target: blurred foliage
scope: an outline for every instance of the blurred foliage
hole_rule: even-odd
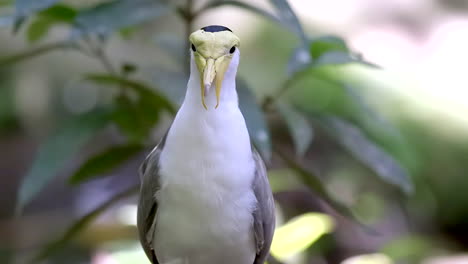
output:
[[[389,242],[381,251],[393,259],[399,261],[409,261],[413,263],[417,263],[421,261],[424,257],[428,251],[435,247],[430,243],[435,243],[431,239],[423,237],[411,236],[402,237]]]
[[[14,107],[13,95],[14,91],[11,87],[10,79],[8,78],[9,72],[0,70],[0,78],[2,78],[3,82],[0,86],[0,128],[5,128],[0,130],[0,135],[3,131],[12,130],[18,125],[15,118]]]
[[[358,223],[362,222],[359,207],[343,198],[327,184],[331,179],[325,178],[321,162],[326,163],[327,159],[344,160],[365,173],[347,172],[346,176],[364,175],[362,180],[348,179],[350,186],[361,184],[370,188],[381,186],[386,192],[373,192],[372,196],[391,194],[398,201],[404,200],[400,195],[414,193],[412,178],[418,187],[412,200],[417,211],[421,195],[437,196],[441,205],[437,219],[456,227],[459,220],[468,217],[466,207],[468,199],[461,184],[458,190],[452,192],[453,185],[444,184],[439,175],[453,178],[460,173],[458,164],[468,164],[468,145],[456,147],[431,135],[421,134],[422,128],[402,125],[398,128],[369,105],[361,94],[365,90],[339,69],[349,64],[378,69],[377,65],[363,59],[362,55],[350,49],[345,40],[336,35],[311,36],[304,32],[300,22],[286,0],[269,0],[273,12],[262,9],[247,2],[220,0],[211,0],[195,10],[193,1],[133,0],[94,1],[91,5],[81,6],[56,0],[18,0],[14,1],[0,1],[0,8],[7,10],[1,13],[0,26],[11,28],[13,33],[23,34],[32,46],[21,52],[0,56],[0,75],[5,81],[0,84],[0,131],[16,125],[12,96],[13,90],[7,76],[12,65],[60,49],[90,57],[106,72],[88,72],[79,77],[79,83],[87,83],[110,95],[110,100],[99,101],[94,107],[81,114],[64,114],[66,121],[59,124],[57,129],[42,145],[19,189],[17,208],[19,214],[29,204],[83,147],[107,127],[114,127],[125,140],[89,156],[71,176],[69,182],[76,185],[98,178],[122,165],[136,155],[154,146],[157,141],[152,136],[153,128],[162,126],[165,115],[173,116],[183,97],[187,78],[186,56],[187,36],[193,28],[193,21],[208,10],[223,6],[236,7],[268,19],[270,28],[286,31],[297,39],[293,52],[273,38],[269,47],[279,57],[287,53],[289,57],[280,74],[284,79],[277,89],[253,93],[245,79],[239,77],[237,81],[240,105],[253,142],[267,161],[282,167],[271,171],[272,188],[278,193],[304,187],[310,190],[340,213]],[[176,67],[168,67],[163,61],[150,70],[150,78],[143,77],[148,70],[136,63],[117,62],[107,55],[108,41],[114,37],[130,42],[127,34],[157,20],[163,16],[178,17],[188,29],[184,36],[158,32],[151,41],[174,59]],[[58,253],[67,242],[116,201],[137,192],[135,187],[109,200],[75,223],[59,240],[55,240],[44,248],[35,259],[46,259]],[[298,229],[290,222],[278,230],[295,229],[281,234],[284,244],[294,232],[305,237],[297,248],[304,250],[322,234],[333,231],[329,225],[318,231],[315,220],[305,215]],[[323,159],[309,163],[311,148],[320,148],[322,144],[328,144],[330,150],[323,152]],[[49,41],[49,33],[56,26],[67,32],[61,40]],[[405,242],[417,247],[414,254],[425,251],[426,245],[418,241]],[[391,256],[405,253],[395,253],[397,246],[390,244],[383,250]],[[277,63],[273,58],[257,59],[246,51],[247,57],[254,57],[257,63]],[[380,203],[369,197],[361,199],[378,210]],[[447,166],[439,167],[436,161],[442,159]],[[429,178],[428,184],[420,175]],[[356,187],[357,193],[365,187]],[[306,229],[314,224],[314,230]]]
[[[80,232],[84,230],[88,225],[102,213],[109,208],[115,203],[122,199],[134,194],[138,191],[137,187],[133,188],[129,188],[129,189],[119,193],[109,200],[99,206],[87,214],[77,221],[70,227],[67,230],[62,236],[55,240],[54,240],[47,245],[37,254],[32,261],[34,263],[40,262],[40,261],[60,252],[64,248],[66,247],[68,242],[75,236]]]
[[[90,139],[98,130],[108,124],[108,113],[105,111],[94,111],[78,117],[74,120],[70,120],[69,123],[63,125],[63,127],[43,145],[28,175],[26,176],[18,195],[17,208],[19,214],[23,207],[40,192],[51,179],[60,169],[72,154],[76,153],[84,143]]]

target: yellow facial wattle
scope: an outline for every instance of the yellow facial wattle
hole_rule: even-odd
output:
[[[238,47],[240,43],[239,38],[230,31],[208,32],[203,29],[196,31],[190,35],[190,40],[194,47],[194,57],[200,76],[201,95],[203,107],[207,109],[205,101],[205,97],[208,93],[214,80],[217,103],[215,108],[219,107],[222,84],[224,79],[224,75],[230,64],[233,54],[233,47]]]

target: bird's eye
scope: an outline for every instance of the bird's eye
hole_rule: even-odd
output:
[[[193,43],[191,46],[192,51],[195,52],[196,52],[196,48]]]
[[[234,45],[230,50],[229,52],[232,54],[235,52],[236,48]]]

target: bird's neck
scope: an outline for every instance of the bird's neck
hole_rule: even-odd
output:
[[[216,99],[214,88],[205,98],[207,109],[203,107],[201,99],[200,82],[198,71],[192,67],[192,73],[187,86],[186,96],[183,103],[176,116],[168,133],[161,159],[161,170],[171,171],[171,175],[167,177],[166,184],[189,185],[191,190],[197,190],[197,193],[206,187],[213,186],[204,184],[208,182],[213,184],[224,183],[234,189],[250,188],[251,179],[254,169],[250,139],[244,118],[238,106],[238,101],[235,86],[235,73],[226,71],[222,89],[219,107],[215,109]],[[211,194],[210,190],[203,193]],[[239,184],[245,187],[238,188]],[[213,199],[210,195],[207,200]],[[181,171],[175,174],[174,171]],[[182,162],[186,166],[181,166]]]

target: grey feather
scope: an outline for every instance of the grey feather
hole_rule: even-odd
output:
[[[256,250],[257,254],[253,264],[264,264],[268,256],[275,228],[275,209],[273,196],[271,190],[267,176],[265,165],[259,153],[252,147],[252,152],[255,163],[255,173],[253,185],[253,190],[257,200],[257,205],[253,213],[254,223],[253,222],[255,241],[256,239]]]
[[[159,264],[152,244],[156,222],[156,214],[158,207],[155,197],[155,193],[160,189],[159,180],[159,159],[166,140],[167,132],[166,134],[159,143],[146,158],[140,167],[140,177],[141,183],[140,194],[137,217],[137,226],[138,228],[140,241],[146,254],[153,264]]]
[[[164,146],[167,134],[146,158],[140,168],[141,185],[137,219],[137,223],[140,241],[146,254],[153,264],[159,264],[152,244],[156,222],[155,220],[158,207],[155,197],[155,193],[159,190],[159,161],[160,155]],[[253,264],[263,264],[268,256],[275,227],[275,215],[274,202],[267,176],[265,165],[259,153],[253,148],[252,152],[255,163],[255,174],[252,187],[257,201],[257,205],[253,213],[254,222],[253,223],[254,234],[256,243],[256,257]]]

